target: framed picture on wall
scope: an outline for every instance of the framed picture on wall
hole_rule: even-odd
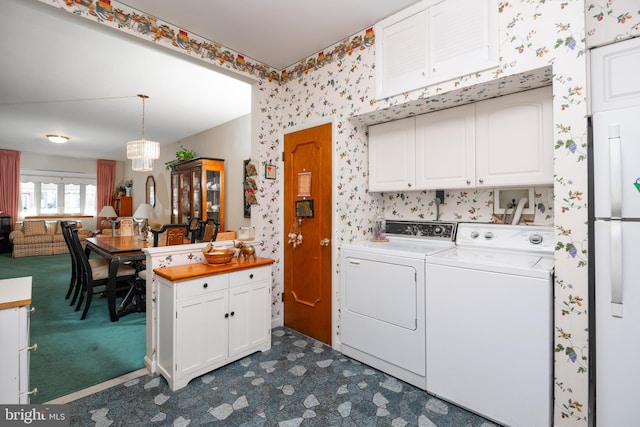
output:
[[[313,209],[313,200],[299,200],[295,202],[296,218],[313,218],[314,214]]]
[[[271,179],[276,180],[277,168],[275,165],[267,164],[269,165],[265,165],[265,178],[267,179]]]

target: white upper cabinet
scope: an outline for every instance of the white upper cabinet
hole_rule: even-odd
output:
[[[404,119],[385,123],[369,127],[369,191],[408,191],[415,188],[415,146],[414,117]]]
[[[543,88],[487,100],[476,104],[476,186],[487,187],[547,184],[553,183],[553,149],[552,88],[548,86]]]
[[[416,159],[416,189],[464,188],[472,184],[471,180],[475,175],[475,129],[474,104],[458,107],[415,117]]]
[[[436,112],[369,127],[370,191],[419,191],[423,190],[542,185],[553,184],[553,150],[552,87],[544,87]]]
[[[376,95],[378,99],[430,85],[497,66],[499,53],[498,44],[498,0],[425,0],[398,13],[378,23],[375,27],[376,41],[375,46],[376,60]]]

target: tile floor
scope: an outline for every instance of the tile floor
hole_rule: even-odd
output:
[[[172,392],[163,377],[149,375],[143,370],[108,384],[105,390],[93,389],[59,399],[50,403],[68,403],[71,426],[193,426],[210,425],[233,426],[355,426],[496,427],[494,423],[429,395],[423,391],[351,359],[317,341],[286,328],[276,328],[272,333],[272,349],[263,353],[258,352],[193,380],[183,389]]]

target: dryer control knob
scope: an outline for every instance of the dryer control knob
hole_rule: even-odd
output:
[[[543,242],[543,236],[539,234],[534,234],[529,237],[529,239],[530,243],[535,245],[539,244]]]
[[[477,231],[472,231],[470,235],[471,238],[474,239],[478,238],[479,234]]]
[[[494,235],[492,232],[486,232],[484,236],[486,240],[487,239],[489,240],[491,239],[495,236]]]

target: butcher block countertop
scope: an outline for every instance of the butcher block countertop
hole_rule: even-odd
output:
[[[254,261],[253,259],[248,260],[233,258],[230,262],[223,264],[215,264],[199,263],[180,265],[171,267],[159,268],[154,269],[155,274],[170,281],[175,282],[199,278],[218,274],[227,273],[263,266],[269,265],[275,262],[275,260],[268,258],[257,257]]]

